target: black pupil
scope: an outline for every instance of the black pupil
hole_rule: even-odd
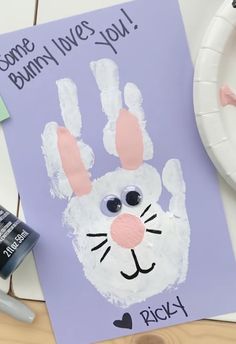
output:
[[[115,198],[108,200],[107,205],[107,207],[110,212],[115,213],[119,212],[122,206],[122,204],[119,198]]]
[[[129,206],[134,206],[138,205],[141,201],[141,197],[142,198],[139,192],[135,191],[129,191],[126,196],[126,200],[127,204],[131,205]]]

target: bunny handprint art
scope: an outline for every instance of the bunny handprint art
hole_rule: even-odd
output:
[[[39,231],[41,239],[34,251],[41,284],[58,344],[82,344],[93,343],[177,324],[234,312],[236,308],[234,298],[236,286],[235,261],[215,169],[209,160],[200,139],[193,110],[192,88],[193,68],[178,0],[163,1],[139,0],[124,3],[0,36],[2,57],[24,41],[35,48],[0,75],[1,96],[11,117],[2,124],[27,224]],[[41,64],[45,46],[58,63],[45,64],[41,71],[31,77],[20,91],[9,79],[9,73],[23,77],[21,71],[33,61]],[[117,53],[101,39],[102,33],[111,41]],[[201,115],[207,121],[204,113],[198,113],[197,120]],[[80,34],[80,26],[88,28]]]
[[[143,101],[141,91],[134,83],[126,83],[123,96],[120,90],[118,65],[112,60],[104,58],[90,63],[90,68],[100,92],[101,110],[107,117],[107,123],[103,131],[103,142],[106,152],[118,158],[117,168],[92,181],[90,171],[96,162],[94,152],[82,139],[82,117],[77,96],[77,87],[71,79],[61,79],[56,82],[64,128],[53,122],[47,123],[42,134],[42,149],[50,182],[51,196],[69,200],[63,215],[63,223],[71,228],[72,241],[75,252],[83,268],[85,276],[92,284],[109,302],[124,308],[140,302],[171,288],[176,288],[186,280],[188,269],[188,260],[190,240],[190,228],[185,203],[186,187],[180,161],[175,158],[167,161],[161,174],[154,166],[144,161],[152,160],[155,148],[149,135],[146,130],[145,114],[142,105]],[[170,195],[168,209],[164,211],[159,201],[164,187]],[[123,97],[126,106],[121,105]]]

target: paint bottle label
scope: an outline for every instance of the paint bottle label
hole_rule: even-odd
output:
[[[12,214],[2,207],[0,207],[0,276],[3,278],[7,278],[18,266],[33,247],[39,238],[39,234],[34,231],[28,226]]]

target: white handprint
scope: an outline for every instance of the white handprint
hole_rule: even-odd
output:
[[[104,146],[108,153],[119,157],[121,164],[118,168],[91,182],[88,171],[94,163],[94,155],[91,148],[82,141],[81,136],[82,121],[78,103],[76,87],[71,80],[64,79],[57,82],[58,91],[63,121],[66,128],[61,128],[53,122],[46,125],[42,138],[42,147],[48,173],[51,180],[51,193],[60,198],[68,198],[69,202],[62,219],[72,228],[74,250],[83,266],[85,276],[108,301],[123,307],[142,301],[182,282],[186,279],[188,267],[188,255],[190,239],[190,231],[185,202],[185,185],[180,160],[172,159],[167,162],[162,173],[162,180],[156,168],[142,161],[153,159],[153,144],[146,130],[145,114],[142,105],[142,94],[135,84],[127,83],[124,89],[124,99],[127,109],[122,107],[122,94],[119,88],[119,71],[114,61],[107,59],[91,62],[91,68],[101,94],[101,103],[108,120],[103,135]],[[162,190],[162,181],[164,186],[170,194],[169,210],[165,212],[158,203]]]

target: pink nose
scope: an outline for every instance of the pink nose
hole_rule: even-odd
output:
[[[128,248],[129,249],[134,248],[139,244],[140,244],[143,239],[145,231],[145,229],[144,225],[140,219],[130,214],[124,214],[119,216],[113,221],[113,222],[111,226],[111,236],[114,241],[120,246],[124,248]]]

